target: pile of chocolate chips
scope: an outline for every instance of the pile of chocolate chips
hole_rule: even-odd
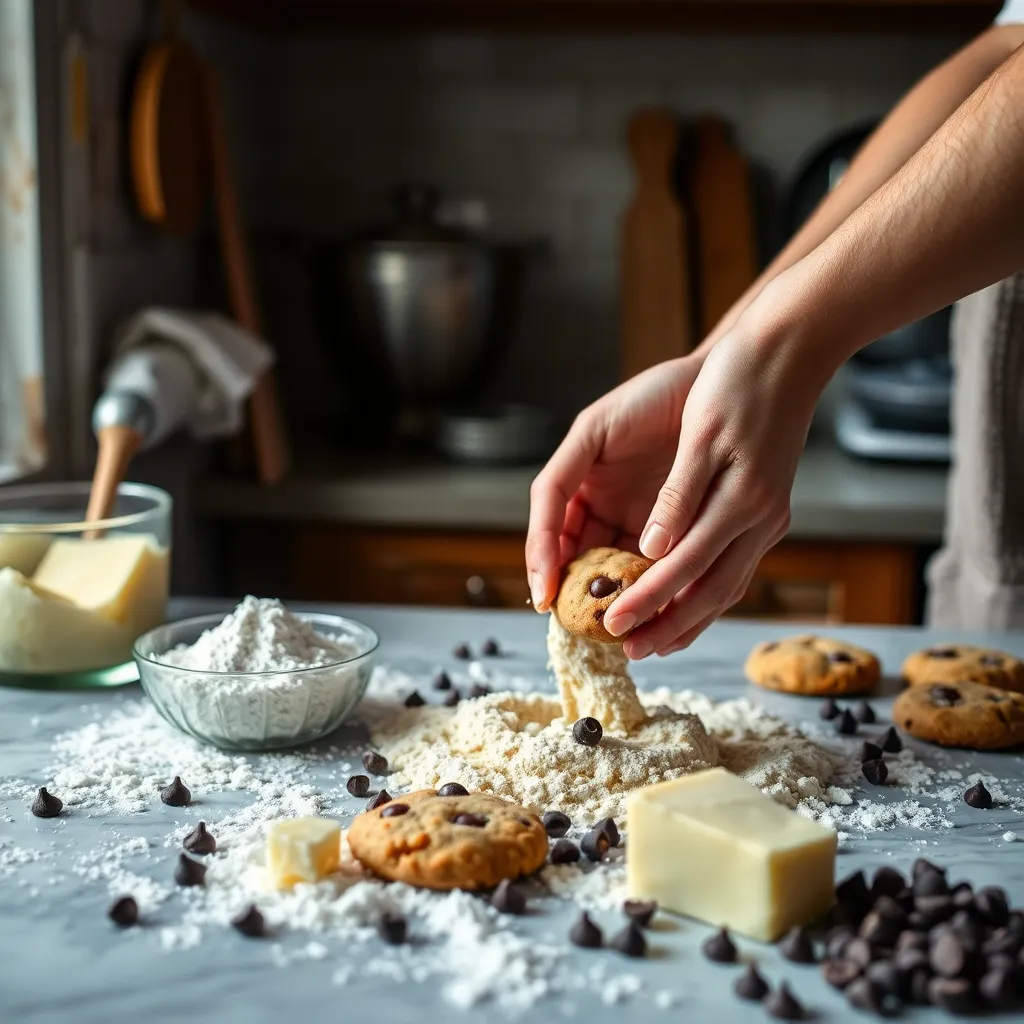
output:
[[[899,1013],[906,1004],[932,1005],[956,1014],[1013,1009],[1024,1001],[1024,912],[1010,909],[1004,889],[993,885],[975,890],[968,882],[949,884],[945,870],[920,858],[913,865],[909,880],[890,866],[878,869],[869,885],[859,870],[837,885],[832,929],[825,938],[826,957],[821,968],[826,981],[843,992],[853,1008],[886,1016]]]

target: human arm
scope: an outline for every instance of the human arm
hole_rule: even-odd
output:
[[[636,630],[625,645],[631,657],[674,649],[733,602],[762,554],[788,525],[789,492],[817,398],[832,374],[855,351],[897,326],[919,318],[1024,267],[1024,48],[1002,63],[905,164],[807,256],[770,281],[708,355],[684,405],[676,460],[645,528],[665,531],[668,552],[606,612],[604,623],[618,635],[664,608],[661,615]]]

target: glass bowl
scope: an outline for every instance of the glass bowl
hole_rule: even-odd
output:
[[[138,638],[133,651],[143,689],[161,715],[183,732],[228,751],[262,751],[302,745],[321,738],[340,726],[365,694],[379,641],[376,633],[362,623],[337,615],[295,612],[321,635],[353,645],[355,653],[349,658],[317,667],[275,672],[235,673],[190,669],[163,663],[159,657],[177,646],[194,644],[202,633],[221,624],[227,613],[198,616],[161,626]]]
[[[59,689],[113,686],[138,681],[138,672],[131,655],[135,637],[165,621],[169,581],[172,499],[165,491],[146,485],[125,483],[119,486],[112,514],[105,521],[84,522],[91,484],[86,482],[34,484],[0,488],[0,684]]]

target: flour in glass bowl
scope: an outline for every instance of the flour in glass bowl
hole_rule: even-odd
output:
[[[358,679],[369,667],[351,662],[362,649],[353,641],[322,635],[306,619],[289,611],[279,600],[247,596],[230,614],[190,645],[180,645],[153,658],[161,664],[183,672],[161,671],[146,686],[151,697],[174,722],[192,734],[227,747],[255,749],[299,743],[318,738],[336,726],[361,692]]]

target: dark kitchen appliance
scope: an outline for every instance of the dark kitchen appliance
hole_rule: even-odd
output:
[[[835,420],[836,442],[845,450],[861,457],[891,460],[945,462],[950,458],[950,429],[949,412],[953,382],[949,351],[950,306],[921,320],[897,329],[872,343],[849,360],[843,372],[846,393],[837,410]],[[826,194],[837,185],[852,158],[873,129],[873,124],[859,126],[836,135],[812,152],[796,178],[786,208],[787,236],[795,233]]]

